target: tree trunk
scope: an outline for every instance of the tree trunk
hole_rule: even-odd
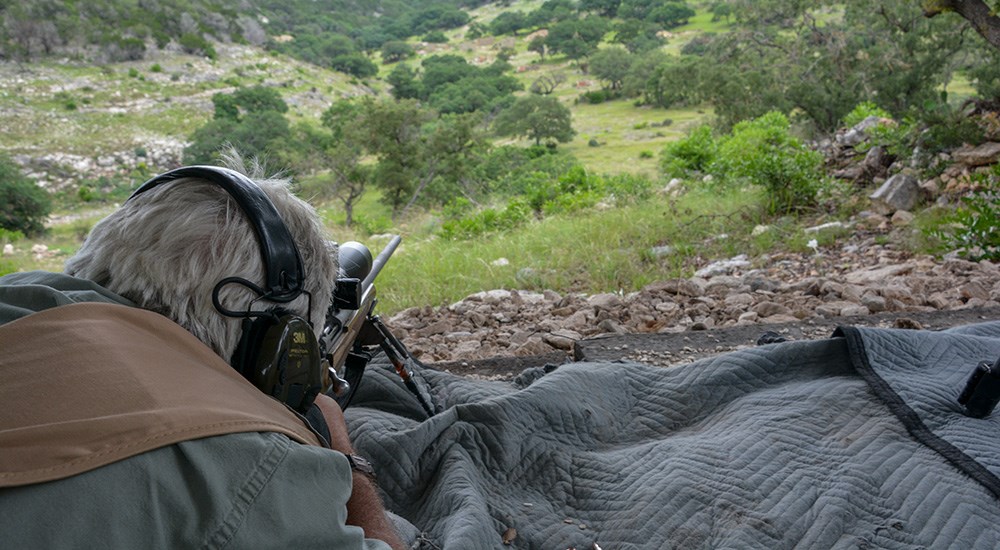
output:
[[[353,226],[353,201],[344,201],[345,211],[345,224],[348,228]]]
[[[928,17],[933,17],[942,13],[953,11],[970,22],[975,30],[993,47],[1000,50],[1000,19],[983,0],[927,0],[922,3],[924,15]]]

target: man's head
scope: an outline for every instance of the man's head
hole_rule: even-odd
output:
[[[224,316],[213,306],[212,295],[216,284],[227,277],[237,277],[264,286],[265,270],[258,238],[243,212],[226,191],[213,182],[194,178],[185,178],[158,186],[135,197],[95,226],[78,253],[66,263],[66,273],[91,280],[133,301],[139,306],[165,315],[191,332],[228,362],[241,337],[241,320]],[[302,258],[305,293],[281,307],[311,321],[317,334],[321,331],[337,271],[335,248],[324,236],[322,227],[313,208],[290,193],[287,180],[264,179],[259,166],[246,167],[239,157],[232,155],[226,159],[229,167],[254,179],[272,202],[292,236]],[[262,299],[242,285],[223,285],[219,293],[220,303],[230,310],[265,310],[279,305]],[[311,311],[306,293],[311,295]]]

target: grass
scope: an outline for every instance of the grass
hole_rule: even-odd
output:
[[[787,238],[750,238],[752,228],[759,222],[756,193],[704,189],[694,191],[676,200],[660,197],[638,205],[602,211],[592,211],[548,218],[506,233],[489,235],[469,241],[447,241],[433,238],[411,239],[404,236],[404,243],[380,276],[381,310],[389,313],[416,306],[448,304],[485,289],[512,288],[529,290],[558,289],[564,292],[630,292],[656,280],[691,275],[698,263],[706,259],[728,258],[740,253],[758,253],[775,246],[787,246]],[[676,252],[657,258],[649,249],[670,245]],[[507,259],[507,265],[500,265],[500,258]]]
[[[636,108],[629,100],[617,100],[594,105],[582,103],[573,107],[573,124],[578,133],[571,142],[563,146],[569,152],[576,156],[587,169],[599,173],[627,173],[641,174],[653,178],[657,178],[659,153],[665,144],[681,137],[693,126],[704,120],[710,113],[689,109]],[[643,158],[643,150],[652,153],[653,157]],[[600,145],[596,147],[590,145],[592,139]]]
[[[112,211],[112,206],[106,206],[96,209],[92,208],[72,216],[64,223],[49,226],[47,234],[10,242],[0,238],[0,248],[7,244],[13,245],[15,253],[0,257],[0,275],[16,271],[40,270],[58,272],[62,272],[65,261],[79,249],[86,235],[97,221]],[[36,252],[34,246],[45,246],[46,252]]]

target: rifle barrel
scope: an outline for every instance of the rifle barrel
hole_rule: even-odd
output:
[[[373,262],[372,268],[369,274],[367,275],[362,283],[362,288],[366,289],[371,286],[382,268],[397,248],[401,241],[400,235],[395,235],[386,246],[378,255]]]

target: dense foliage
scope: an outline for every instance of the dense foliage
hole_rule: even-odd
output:
[[[441,113],[468,113],[478,111],[497,111],[511,104],[513,100],[512,93],[523,88],[516,78],[506,74],[511,65],[499,60],[485,67],[478,67],[467,62],[463,57],[453,54],[429,56],[423,60],[418,72],[403,64],[396,66],[386,79],[392,85],[391,94],[398,99],[417,99],[425,102]]]
[[[263,158],[287,145],[290,134],[289,123],[283,114],[289,109],[276,89],[260,86],[239,89],[231,94],[216,93],[212,98],[215,109],[213,119],[195,132],[191,139],[191,144],[184,150],[184,162],[188,164],[209,164],[217,162],[219,153],[225,146],[231,146],[245,156]]]
[[[0,0],[0,58],[29,59],[56,54],[90,55],[95,45],[99,62],[143,59],[149,47],[162,48],[173,42],[189,53],[215,57],[212,41],[232,41],[266,46],[315,64],[345,70],[360,77],[373,75],[363,61],[362,52],[376,50],[386,42],[464,25],[470,17],[461,8],[483,3],[472,0],[440,0],[428,3],[400,0],[382,0],[374,3],[355,0],[248,0],[238,4],[216,0],[35,0],[31,2]]]
[[[51,209],[51,202],[47,193],[21,172],[20,167],[4,154],[0,154],[0,230],[5,230],[11,232],[18,232],[28,235],[34,235],[40,233],[44,230],[44,223]]]
[[[508,135],[521,136],[533,140],[537,146],[544,142],[569,142],[573,137],[576,131],[572,128],[571,111],[556,98],[532,94],[524,97],[518,98],[510,108],[504,111],[495,119],[494,124],[495,131],[500,135]]]
[[[767,209],[769,214],[784,214],[811,208],[817,204],[817,192],[824,179],[822,170],[823,160],[821,154],[808,148],[791,134],[789,119],[779,112],[774,111],[757,118],[738,122],[730,133],[716,137],[708,126],[697,127],[684,138],[670,144],[663,151],[662,167],[667,176],[686,177],[694,175],[708,175],[728,185],[738,185],[745,182],[764,189],[768,202]]]

